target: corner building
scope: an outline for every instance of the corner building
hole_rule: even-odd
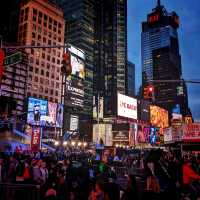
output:
[[[62,10],[53,4],[48,2],[44,0],[28,0],[30,1],[25,1],[21,4],[20,13],[19,25],[18,38],[18,42],[22,45],[31,45],[36,46],[43,45],[41,46],[50,45],[64,45],[64,36],[65,24]],[[61,65],[63,50],[63,48],[42,48],[36,49],[26,49],[26,51],[29,55],[29,59],[30,63],[28,71],[28,78],[27,95],[32,97],[44,99],[48,100],[52,102],[60,102],[61,98],[61,84],[62,80],[61,73]]]
[[[160,0],[158,0],[157,5],[147,17],[147,21],[142,23],[142,31],[141,35],[142,41],[141,40],[142,50],[141,54],[142,56],[142,82],[143,88],[149,84],[151,80],[182,80],[182,74],[181,57],[179,51],[178,31],[179,25],[179,16],[174,12],[168,13],[165,7],[161,5]],[[186,84],[184,82],[182,83],[159,82],[154,82],[153,84],[155,88],[155,103],[162,107],[166,109],[171,113],[172,109],[176,104],[180,105],[182,114],[185,115],[189,111],[188,104],[188,100]],[[184,92],[183,94],[179,94],[177,91],[179,87],[182,87]]]

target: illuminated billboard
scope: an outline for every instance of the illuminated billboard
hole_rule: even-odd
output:
[[[83,108],[84,102],[84,86],[82,81],[77,79],[69,79],[66,81],[66,85],[65,100],[65,105],[71,107],[76,107]]]
[[[85,72],[84,61],[79,58],[78,57],[71,54],[71,62],[72,72],[71,74],[79,78],[84,79],[85,77]]]
[[[168,111],[164,109],[157,106],[151,105],[150,108],[150,121],[152,125],[160,128],[167,128],[169,126],[168,117]]]
[[[126,96],[119,93],[118,94],[118,116],[125,117],[132,119],[137,119],[137,99]]]
[[[56,126],[61,128],[62,127],[63,109],[63,105],[55,103],[49,102],[45,100],[33,98],[29,98],[28,101],[28,108],[27,123],[31,125],[36,125],[50,127]]]
[[[46,116],[47,116],[47,110],[48,102],[45,100],[37,99],[33,98],[29,98],[28,101],[28,108],[27,123],[33,125],[44,125],[45,123],[45,122],[41,120]]]
[[[56,126],[60,128],[62,127],[63,123],[63,114],[64,106],[63,105],[58,103],[57,105],[57,109],[56,113],[57,111],[56,118]]]

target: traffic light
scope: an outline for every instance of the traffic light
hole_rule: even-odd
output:
[[[3,49],[0,49],[0,85],[3,78],[4,72],[4,62],[5,54]]]
[[[63,54],[63,58],[62,63],[61,72],[67,76],[69,76],[72,72],[71,64],[70,59],[70,54],[71,53],[67,52]]]
[[[148,85],[150,86],[144,87],[144,91],[143,95],[144,99],[152,99],[153,97],[154,91],[154,87],[152,85]]]

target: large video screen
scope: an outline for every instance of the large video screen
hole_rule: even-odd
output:
[[[79,58],[78,57],[71,54],[71,59],[72,75],[73,75],[79,78],[84,79],[85,77],[85,72],[84,61]]]
[[[150,108],[150,120],[151,124],[157,127],[162,128],[167,128],[169,126],[168,115],[168,111],[164,109],[157,106],[151,105]]]
[[[29,98],[28,103],[28,108],[27,123],[33,125],[44,125],[44,122],[42,120],[46,115],[47,117],[47,112],[48,102],[45,100],[37,99],[33,98]]]
[[[137,99],[126,96],[119,93],[118,94],[118,116],[126,117],[132,119],[137,119]]]
[[[28,101],[28,108],[27,123],[31,125],[36,125],[50,127],[54,127],[56,126],[61,128],[62,127],[63,109],[63,105],[55,103],[49,102],[46,100],[39,99],[33,98],[29,98]]]

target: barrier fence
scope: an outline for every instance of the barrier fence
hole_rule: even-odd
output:
[[[40,200],[40,187],[36,185],[24,184],[17,184],[5,183],[1,183],[0,186],[0,200],[35,200]]]

